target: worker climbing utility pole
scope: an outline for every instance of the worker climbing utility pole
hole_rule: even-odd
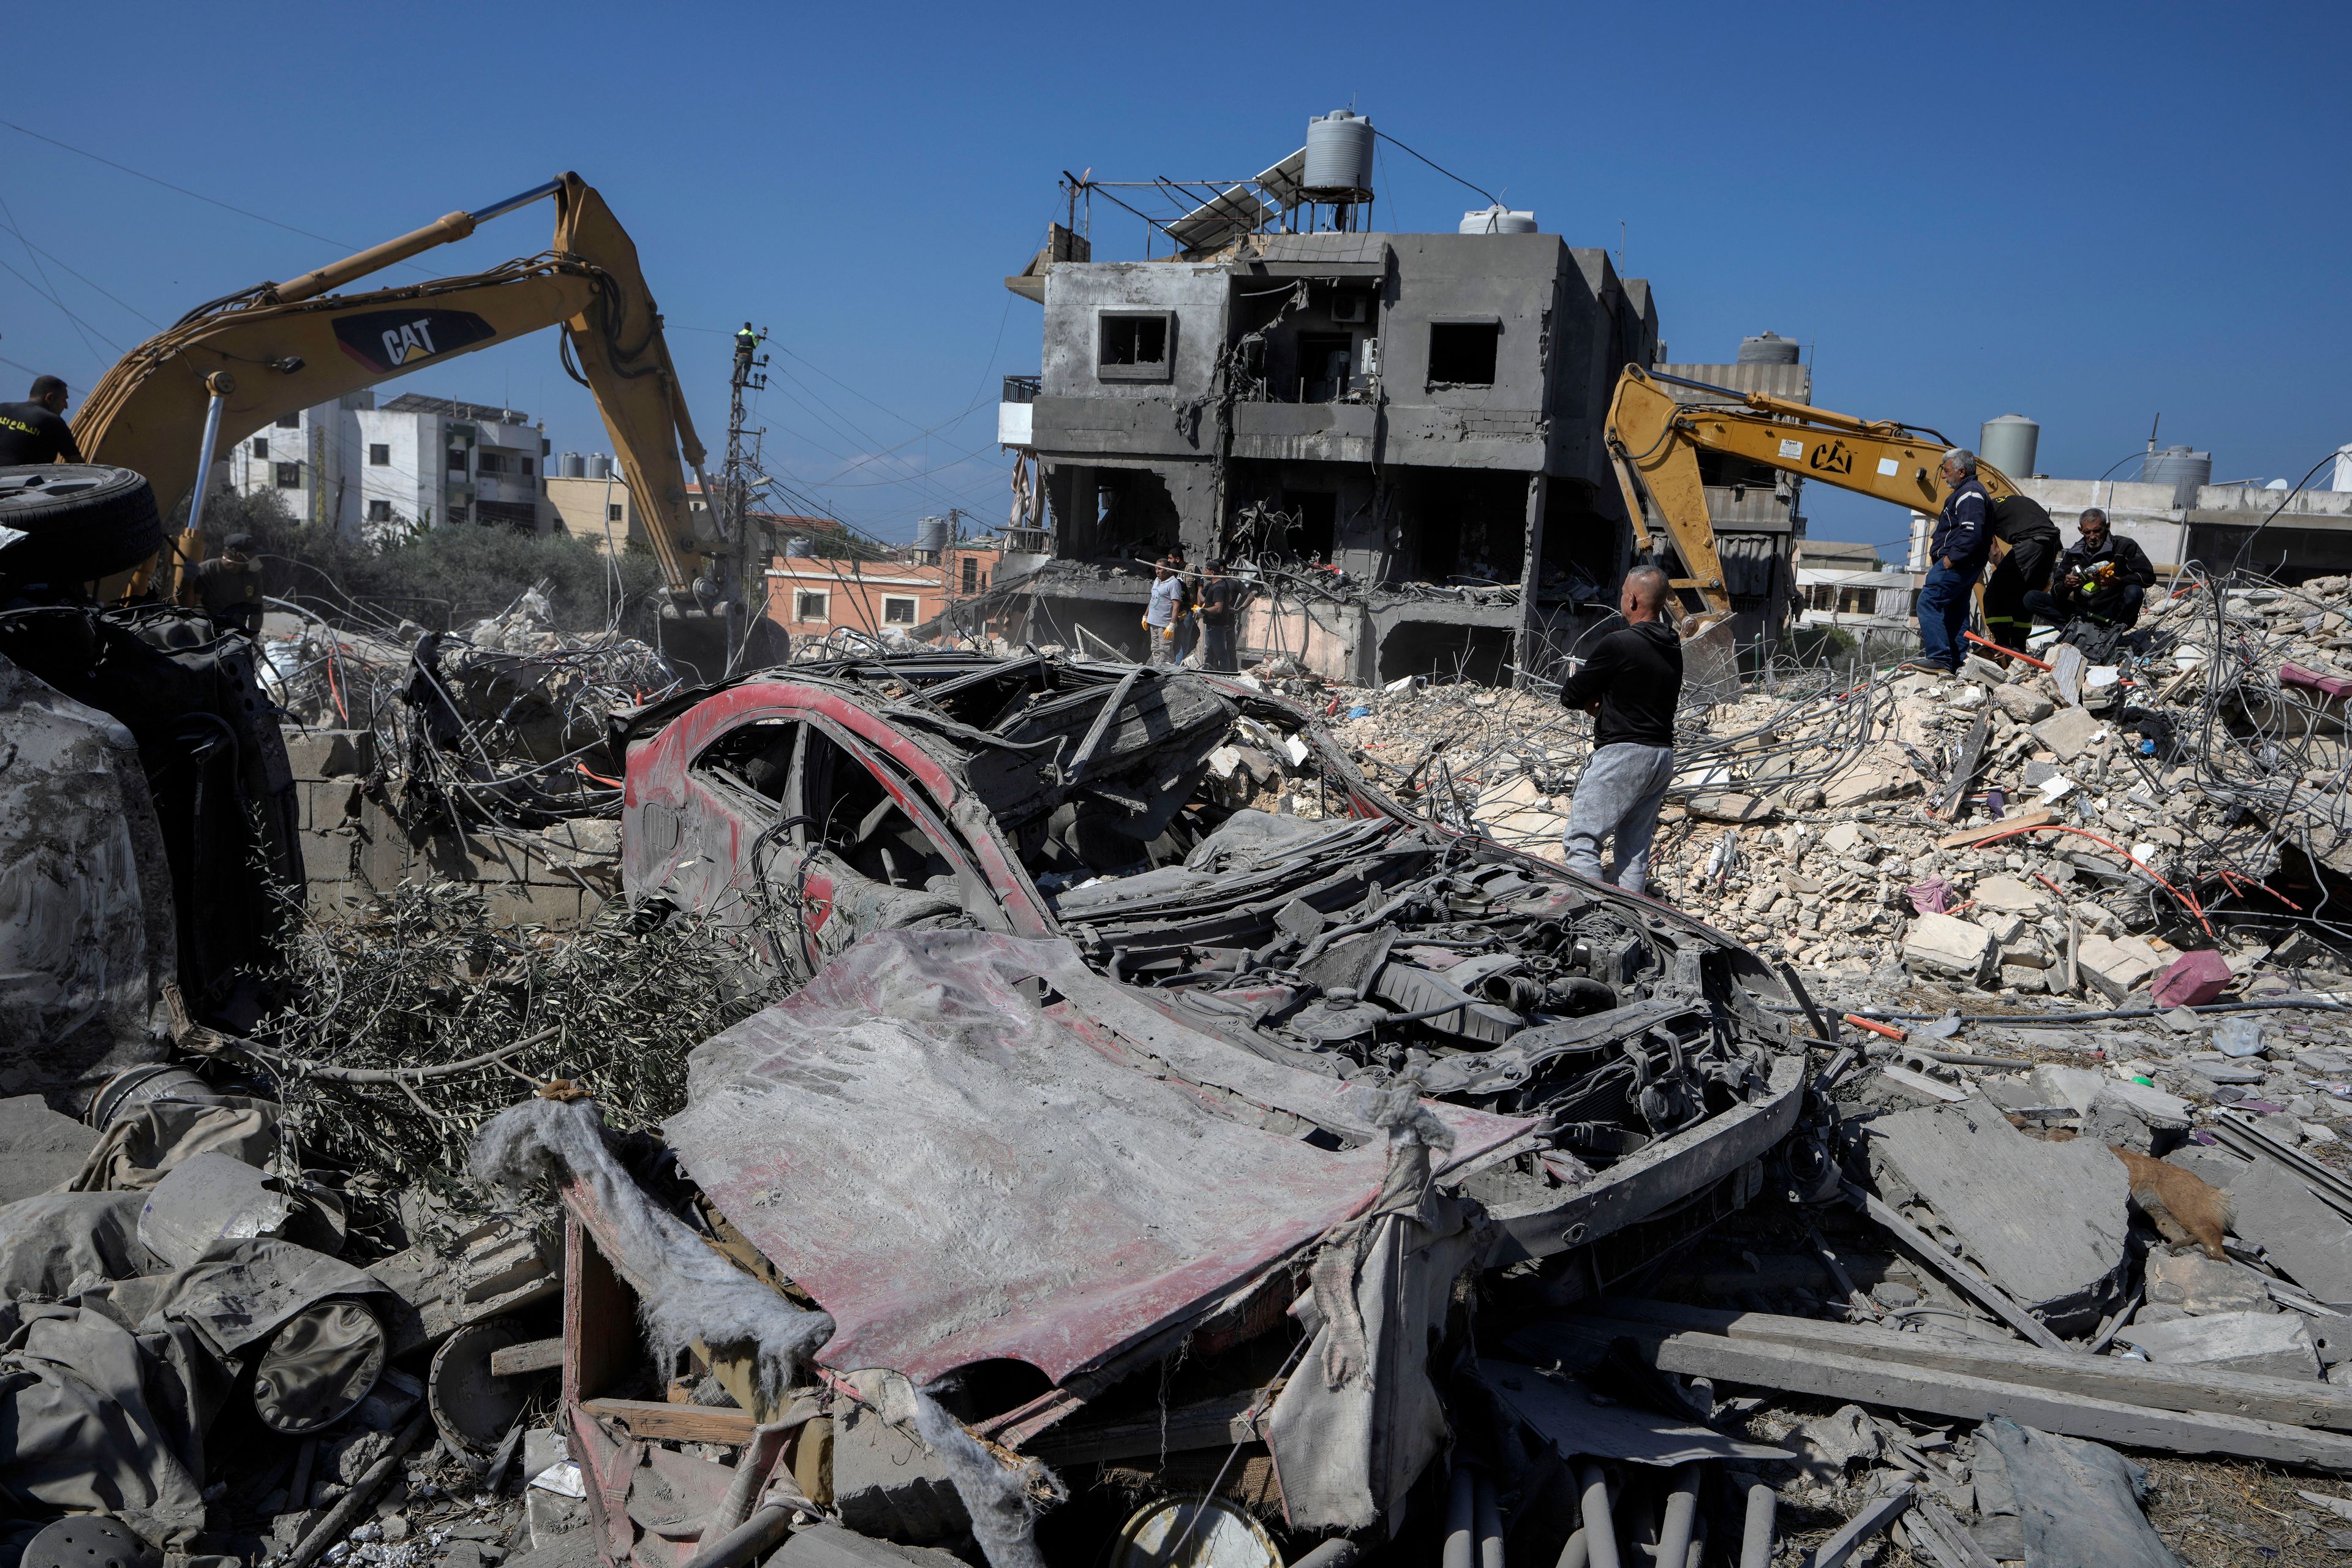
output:
[[[780,660],[784,655],[784,638],[766,616],[766,578],[751,522],[749,500],[756,458],[746,459],[746,392],[765,389],[767,358],[759,352],[768,334],[747,321],[736,335],[730,383],[730,404],[726,451],[719,496],[712,498],[724,537],[731,542],[731,590],[728,596],[729,676]]]

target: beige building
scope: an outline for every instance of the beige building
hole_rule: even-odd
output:
[[[553,528],[584,541],[602,554],[614,547],[625,552],[632,542],[641,549],[651,549],[625,484],[615,471],[610,478],[550,477],[545,481],[545,497],[554,515]]]

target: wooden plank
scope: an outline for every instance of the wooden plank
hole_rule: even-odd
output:
[[[563,1340],[559,1336],[509,1346],[494,1351],[490,1360],[490,1373],[497,1376],[514,1376],[557,1368],[562,1364]]]
[[[1870,1503],[1821,1545],[1807,1561],[1810,1568],[1839,1568],[1859,1550],[1909,1510],[1917,1494],[1916,1487],[1907,1482],[1892,1492]]]
[[[1904,1529],[1916,1533],[1940,1568],[1999,1568],[1998,1562],[1984,1552],[1956,1517],[1939,1502],[1923,1491],[1918,1493],[1911,1512],[1904,1521]]]
[[[2051,1391],[2168,1410],[2202,1411],[2291,1425],[2352,1431],[2352,1391],[2323,1381],[2274,1377],[2189,1365],[2177,1366],[1967,1340],[1945,1334],[1916,1333],[1811,1319],[1636,1300],[1604,1300],[1569,1323],[1595,1319],[1594,1334],[1646,1336],[1679,1331],[1704,1332],[1901,1363],[1916,1368],[2035,1385]],[[1532,1340],[1549,1326],[1538,1324],[1524,1331]]]
[[[1170,1410],[1117,1421],[1055,1426],[1026,1443],[1023,1451],[1048,1463],[1063,1465],[1104,1462],[1160,1453],[1227,1447],[1259,1440],[1260,1435],[1249,1415],[1260,1391],[1253,1390]]]
[[[2214,1453],[2352,1472],[2352,1435],[2207,1412],[2159,1410],[2035,1386],[1804,1347],[1695,1332],[1673,1332],[1652,1341],[1624,1334],[1625,1325],[1601,1321],[1578,1333],[1589,1343],[1632,1336],[1652,1363],[1664,1372],[1975,1421],[1999,1415],[2042,1430],[2133,1447],[2189,1454]]]
[[[753,1414],[744,1410],[613,1398],[591,1398],[582,1402],[582,1406],[590,1415],[624,1424],[633,1436],[739,1445],[751,1442],[755,1425]]]
[[[2037,808],[1978,824],[1944,836],[1937,841],[1939,850],[1968,847],[2002,833],[2054,824],[2057,820],[2055,814],[2048,809]]]
[[[1934,806],[1932,815],[1946,821],[1955,821],[1964,808],[1968,795],[1982,765],[1984,752],[1990,731],[1993,706],[1989,700],[1971,727],[1943,794]]]
[[[1862,1204],[1871,1217],[1895,1236],[1906,1247],[1974,1297],[2032,1343],[2054,1352],[2068,1348],[2051,1331],[1977,1269],[1948,1252],[1878,1197],[1847,1183],[1847,1197]]]

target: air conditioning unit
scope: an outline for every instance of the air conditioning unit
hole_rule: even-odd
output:
[[[1362,324],[1367,321],[1370,300],[1368,296],[1359,293],[1337,294],[1332,300],[1332,317],[1335,322],[1345,324]]]

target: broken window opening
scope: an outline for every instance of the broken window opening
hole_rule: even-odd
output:
[[[300,426],[299,411],[279,415],[275,421],[277,428],[299,429]]]
[[[267,438],[257,437],[252,441],[250,455],[255,459],[267,460],[269,456],[269,445]]]
[[[793,619],[797,623],[829,624],[829,590],[802,590],[795,593]]]
[[[1500,322],[1433,322],[1430,327],[1428,379],[1430,385],[1487,386],[1495,384],[1501,327]]]
[[[919,600],[911,596],[884,595],[883,600],[883,622],[887,625],[912,626],[917,623]]]
[[[1354,342],[1350,334],[1301,332],[1297,338],[1299,401],[1303,403],[1328,403],[1339,401],[1349,389]]]
[[[367,504],[367,521],[373,522],[388,522],[392,521],[391,501],[384,500],[372,500]]]
[[[448,471],[459,473],[466,473],[467,466],[466,450],[462,447],[454,447],[447,449],[446,465]]]
[[[370,466],[390,466],[389,444],[371,443],[368,448],[368,460]]]
[[[1166,312],[1105,312],[1099,317],[1097,372],[1102,380],[1169,380],[1171,372],[1173,317]]]
[[[277,463],[275,467],[275,486],[279,489],[301,489],[300,465],[297,463]]]

